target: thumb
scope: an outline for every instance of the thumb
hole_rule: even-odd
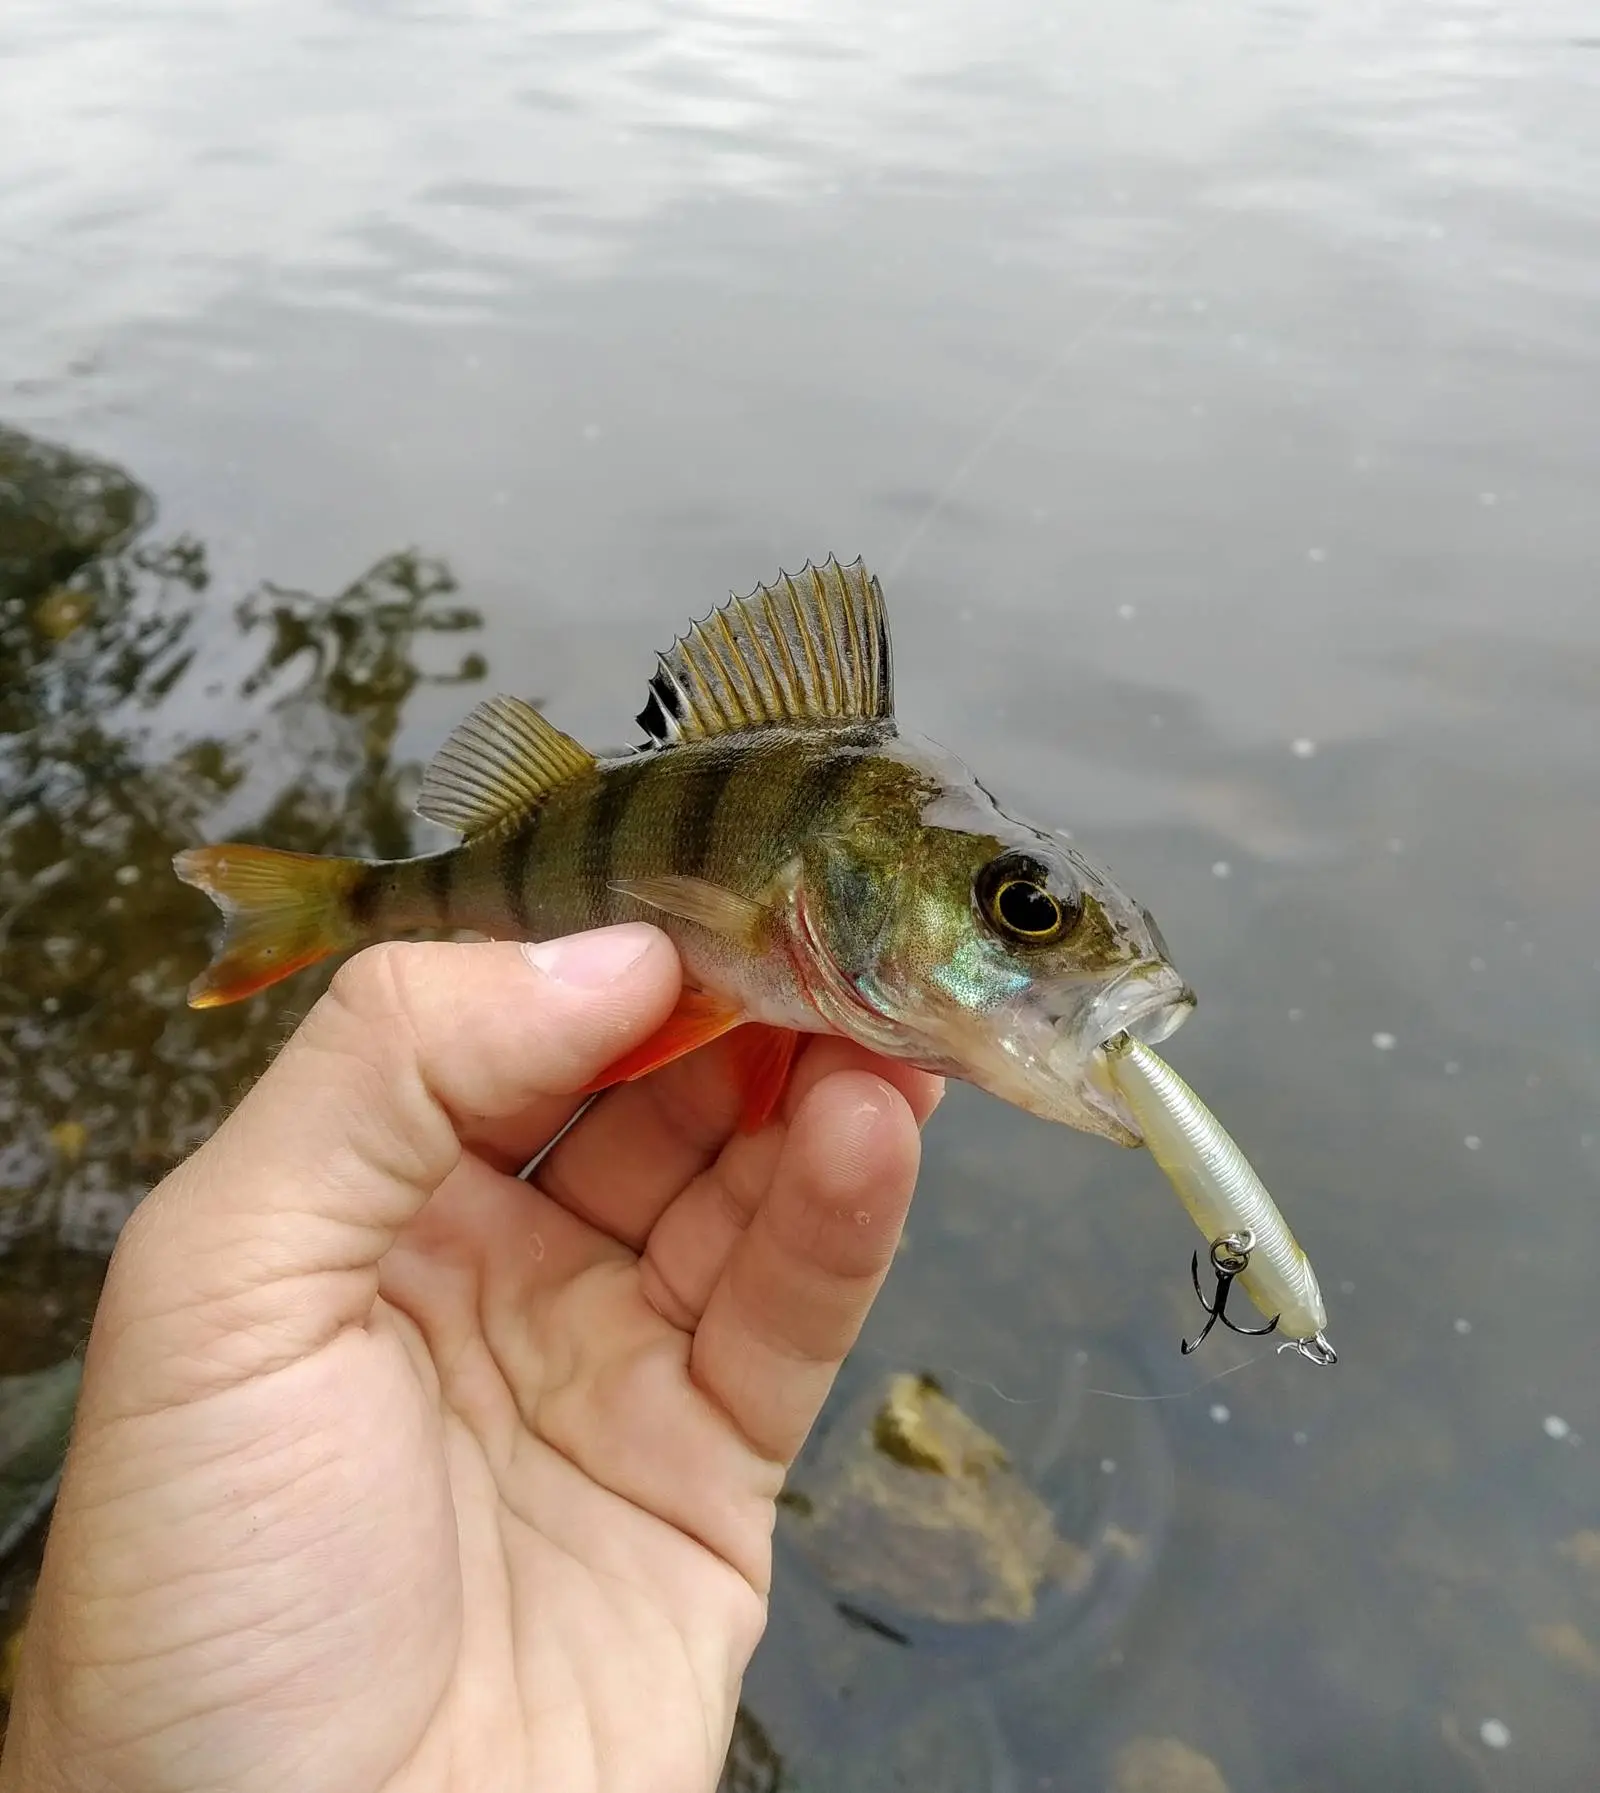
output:
[[[515,1125],[532,1152],[576,1111],[579,1090],[662,1024],[677,998],[681,976],[672,944],[652,926],[627,925],[540,944],[391,944],[368,949],[346,964],[272,1064],[214,1136],[152,1192],[131,1216],[114,1252],[95,1329],[109,1371],[119,1365],[142,1406],[195,1397],[306,1356],[348,1326],[365,1324],[377,1295],[379,1259],[470,1148]]]

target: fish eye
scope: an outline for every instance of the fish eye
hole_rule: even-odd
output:
[[[1032,945],[1050,944],[1062,938],[1076,922],[1082,907],[1074,898],[1064,898],[1048,888],[1046,870],[1023,855],[1005,854],[983,867],[976,881],[976,893],[982,913],[996,930],[1013,940]]]

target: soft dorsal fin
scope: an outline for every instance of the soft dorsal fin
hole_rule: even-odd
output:
[[[514,817],[538,808],[554,789],[594,767],[596,759],[582,745],[555,727],[522,699],[498,695],[480,703],[450,736],[426,770],[416,804],[417,813],[465,836],[478,835]]]
[[[665,745],[774,724],[805,725],[893,722],[891,646],[880,584],[859,559],[843,567],[832,556],[820,568],[812,565],[728,602],[694,627],[663,655],[650,682],[651,697],[637,720],[656,744]]]

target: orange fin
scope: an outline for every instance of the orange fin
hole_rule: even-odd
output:
[[[800,1037],[796,1031],[753,1022],[740,1029],[733,1042],[737,1074],[743,1090],[743,1102],[739,1122],[739,1131],[753,1133],[765,1126],[782,1098]]]
[[[741,1013],[722,1000],[696,989],[684,988],[676,1006],[663,1025],[644,1042],[612,1063],[601,1075],[578,1094],[590,1094],[622,1082],[635,1080],[721,1036],[741,1023]]]
[[[366,869],[360,861],[282,851],[264,847],[230,843],[181,851],[172,862],[179,878],[210,895],[225,916],[224,940],[207,968],[189,987],[188,1002],[194,1008],[217,1006],[246,998],[333,953],[358,942],[362,933],[351,916],[348,898]]]

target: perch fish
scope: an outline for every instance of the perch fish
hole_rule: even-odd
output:
[[[1184,1020],[1194,1002],[1150,914],[1061,832],[1012,817],[958,758],[898,728],[882,588],[862,563],[828,561],[729,600],[657,658],[636,749],[599,758],[520,698],[498,695],[477,707],[440,750],[422,782],[417,811],[461,837],[444,851],[393,861],[311,856],[240,843],[197,847],[176,856],[177,874],[215,899],[227,921],[219,952],[188,993],[199,1008],[243,999],[329,955],[380,939],[433,930],[538,940],[613,923],[649,919],[672,936],[686,969],[683,998],[658,1035],[611,1067],[598,1088],[642,1075],[735,1029],[743,1127],[759,1128],[777,1103],[801,1035],[843,1034],[882,1054],[973,1083],[1028,1112],[1135,1147],[1140,1125],[1092,1073],[1099,1048],[1123,1033],[1158,1043]]]

